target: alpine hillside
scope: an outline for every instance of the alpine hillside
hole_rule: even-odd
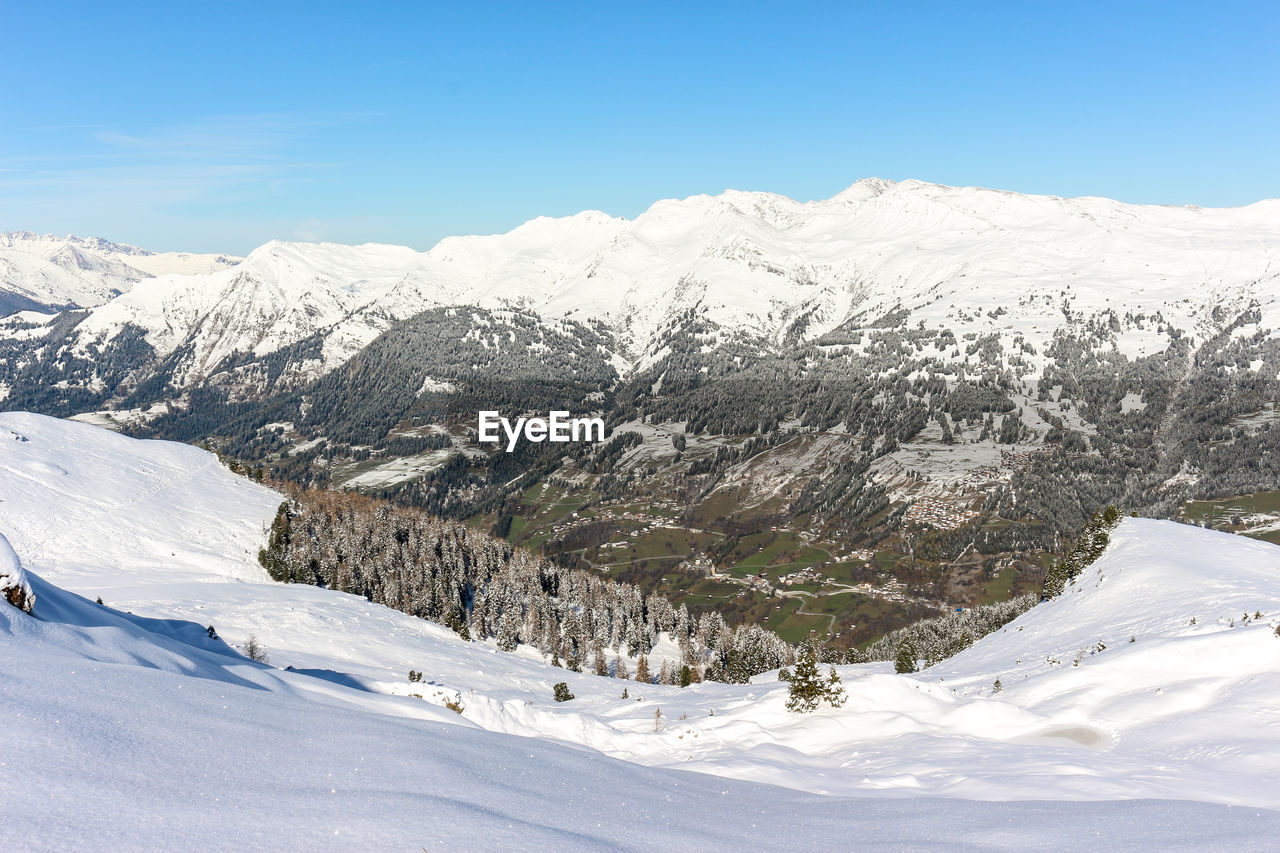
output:
[[[85,419],[140,435],[207,443],[253,469],[304,485],[348,487],[485,528],[573,568],[595,570],[690,606],[769,626],[795,642],[814,629],[852,647],[939,609],[1001,600],[1039,590],[1045,570],[1102,503],[1274,537],[1280,522],[1280,429],[1276,411],[1280,347],[1280,200],[1231,209],[1172,208],[869,179],[821,202],[742,192],[658,202],[632,221],[595,212],[529,222],[504,235],[447,238],[425,253],[393,246],[269,243],[230,268],[142,279],[100,306],[54,313],[20,312],[0,321],[0,406]],[[510,454],[475,442],[476,412],[482,408],[516,417],[559,409],[604,417],[611,435],[604,445],[524,443]]]

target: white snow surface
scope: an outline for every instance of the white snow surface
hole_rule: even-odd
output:
[[[227,471],[209,454],[186,445],[130,439],[93,426],[18,412],[0,416],[0,444],[0,536],[11,545],[38,600],[31,616],[0,606],[0,848],[426,849],[826,849],[848,843],[863,849],[1268,849],[1280,828],[1280,636],[1280,547],[1173,523],[1125,518],[1105,555],[1068,589],[955,658],[913,676],[894,675],[885,664],[839,668],[850,698],[844,707],[795,716],[784,711],[785,687],[768,673],[749,685],[702,684],[684,690],[552,669],[524,647],[512,655],[358,598],[312,587],[272,583],[255,560],[280,496]],[[236,653],[251,633],[268,649],[271,666],[256,665]],[[577,699],[552,702],[551,685],[563,679]],[[439,704],[456,696],[466,708],[460,717]],[[408,669],[425,672],[423,684],[409,684]]]
[[[29,612],[34,606],[33,593],[30,581],[17,556],[4,536],[0,534],[0,602],[4,602],[10,595],[18,595],[21,599],[22,609]]]
[[[320,331],[325,341],[317,375],[343,363],[393,322],[439,305],[528,306],[547,318],[597,319],[617,332],[623,369],[654,360],[659,332],[684,311],[692,309],[727,328],[779,341],[792,334],[811,340],[844,323],[863,328],[898,307],[909,311],[909,325],[1001,336],[1007,348],[1020,336],[1040,350],[1057,329],[1114,309],[1120,327],[1114,343],[1130,357],[1163,349],[1169,342],[1163,323],[1196,338],[1216,329],[1213,308],[1241,309],[1257,301],[1263,326],[1280,327],[1280,199],[1227,209],[1131,205],[1100,198],[1064,198],[866,178],[833,198],[805,203],[769,193],[738,192],[658,202],[632,221],[591,210],[567,218],[536,218],[503,235],[448,237],[426,252],[385,245],[267,243],[231,270],[150,278],[95,311],[77,333],[81,347],[136,323],[162,357],[186,342],[193,348],[179,382],[198,381],[233,352],[266,354]]]

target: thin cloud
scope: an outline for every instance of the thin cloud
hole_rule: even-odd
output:
[[[115,129],[98,129],[91,136],[103,146],[106,154],[121,153],[152,159],[272,159],[283,155],[308,128],[308,122],[286,116],[266,115],[209,117],[185,124],[147,129],[142,131],[126,131]]]
[[[176,205],[217,204],[278,194],[292,185],[330,180],[340,165],[294,159],[306,135],[320,128],[351,120],[352,116],[233,115],[204,118],[182,124],[144,128],[87,127],[75,129],[67,143],[77,143],[73,152],[22,157],[0,157],[0,198],[9,208],[48,210],[52,206],[93,208],[112,200],[135,211],[151,209],[154,213]],[[55,162],[63,168],[47,168]]]

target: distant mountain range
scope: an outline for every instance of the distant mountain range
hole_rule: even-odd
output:
[[[447,238],[426,253],[395,246],[267,243],[241,261],[221,255],[154,254],[98,239],[37,237],[25,231],[0,235],[3,292],[49,307],[95,308],[74,333],[75,347],[107,345],[133,324],[161,360],[186,347],[174,380],[178,389],[210,379],[234,356],[262,357],[317,333],[324,339],[323,355],[309,376],[333,370],[394,322],[439,306],[520,307],[550,320],[600,321],[612,334],[611,354],[622,373],[661,358],[661,335],[673,318],[690,311],[725,330],[777,346],[894,320],[1047,345],[1058,328],[1117,312],[1116,346],[1128,356],[1152,352],[1168,338],[1131,314],[1161,315],[1165,326],[1204,336],[1218,328],[1212,311],[1257,300],[1268,322],[1280,291],[1280,200],[1230,210],[1127,205],[1100,198],[1069,199],[868,178],[828,200],[805,203],[774,194],[735,192],[659,202],[632,221],[592,211],[561,219],[537,218],[504,235]]]
[[[126,292],[141,280],[167,274],[191,275],[229,268],[241,259],[223,255],[205,255],[185,253],[156,253],[98,238],[42,236],[28,231],[0,232],[0,317],[23,310],[42,312],[98,306]]]
[[[1148,206],[870,179],[815,203],[744,191],[658,202],[632,221],[592,211],[561,219],[538,218],[502,235],[447,238],[425,253],[399,246],[268,243],[239,261],[221,256],[153,255],[102,241],[10,234],[0,240],[9,308],[28,308],[0,320],[0,407],[79,417],[141,435],[211,443],[230,456],[307,484],[347,485],[487,526],[571,565],[605,567],[671,597],[726,594],[681,586],[669,570],[681,561],[770,578],[825,562],[848,569],[842,580],[879,584],[887,574],[906,585],[905,603],[980,601],[1036,589],[1047,559],[1103,502],[1178,517],[1189,498],[1211,499],[1280,488],[1280,200],[1229,209]],[[543,415],[552,408],[605,417],[613,438],[605,445],[531,445],[509,454],[475,442],[476,411]],[[653,521],[619,543],[618,524],[586,524],[604,503],[644,514],[664,501],[680,519],[667,529]],[[770,607],[755,589],[721,606],[763,621]],[[832,618],[796,616],[795,625],[878,624],[846,608]],[[1245,513],[1236,526],[1265,528],[1272,521]]]

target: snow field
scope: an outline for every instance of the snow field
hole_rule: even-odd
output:
[[[137,441],[85,424],[11,412],[0,416],[0,527],[38,598],[34,618],[0,606],[0,841],[23,848],[174,846],[217,839],[214,848],[424,846],[430,849],[552,848],[811,849],[832,837],[855,837],[875,849],[1212,849],[1228,845],[1260,850],[1279,827],[1280,671],[1280,547],[1167,522],[1124,518],[1105,555],[1063,593],[948,661],[910,677],[892,674],[887,664],[839,667],[849,698],[844,707],[801,716],[784,711],[785,686],[766,673],[748,685],[703,684],[681,690],[553,669],[525,648],[511,655],[347,594],[270,582],[255,560],[280,496],[228,472],[210,455],[187,445]],[[267,648],[273,667],[254,665],[235,652],[252,633]],[[556,704],[550,686],[563,679],[577,699]],[[439,706],[454,695],[462,699],[462,716]],[[406,681],[410,668],[425,673],[420,685]]]

